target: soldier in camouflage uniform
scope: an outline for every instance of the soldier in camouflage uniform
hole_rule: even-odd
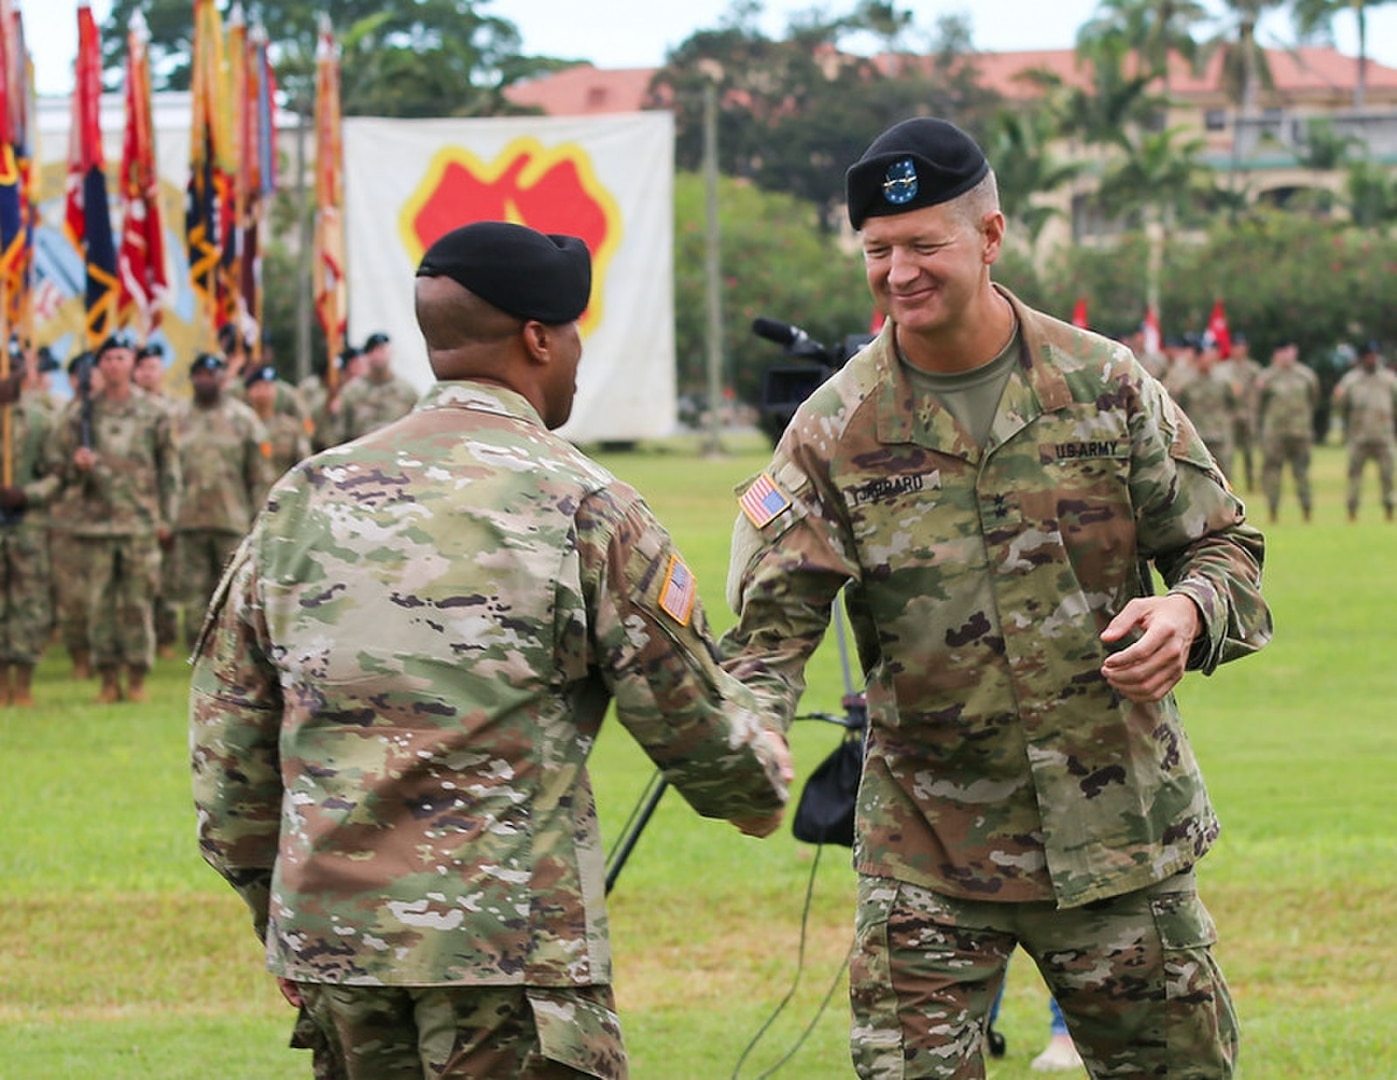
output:
[[[174,422],[184,488],[175,529],[176,594],[185,612],[185,632],[191,649],[208,602],[233,552],[251,527],[253,517],[271,483],[270,444],[266,430],[251,408],[223,393],[227,365],[221,356],[203,352],[191,363],[190,378],[193,389],[191,400],[179,402]]]
[[[82,551],[75,529],[82,511],[82,487],[75,484],[60,489],[48,506],[48,539],[52,605],[56,627],[56,637],[66,650],[73,664],[72,678],[83,680],[92,676],[88,614],[87,572],[81,561]],[[84,377],[89,380],[91,394],[100,391],[100,372],[96,369],[91,352],[81,352],[73,356],[66,365],[72,401],[80,401],[84,392],[80,383]],[[61,423],[62,409],[56,411],[52,422],[54,426]]]
[[[345,386],[340,396],[336,442],[343,443],[375,430],[411,411],[419,396],[413,385],[393,374],[391,344],[386,334],[376,333],[370,335],[364,346],[364,374]]]
[[[1219,350],[1210,337],[1202,343],[1195,357],[1195,369],[1191,377],[1183,381],[1174,392],[1175,400],[1185,412],[1225,476],[1230,476],[1234,457],[1233,439],[1235,419],[1242,407],[1241,395],[1228,373],[1219,363]]]
[[[1245,489],[1249,493],[1255,490],[1255,454],[1258,432],[1256,382],[1264,368],[1250,355],[1250,343],[1241,332],[1231,335],[1232,352],[1221,366],[1226,376],[1233,386],[1239,400],[1233,415],[1232,436],[1232,448],[1235,456],[1241,459]]]
[[[570,412],[581,345],[576,321],[589,300],[590,260],[581,241],[494,222],[449,232],[426,252],[416,286],[417,312],[437,382],[411,415],[354,443],[318,454],[280,480],[224,580],[196,655],[189,708],[202,852],[248,902],[271,969],[303,1012],[296,1038],[315,1045],[318,1077],[626,1077],[626,1060],[613,1001],[601,845],[586,761],[611,697],[622,722],[696,810],[764,836],[778,825],[790,771],[782,736],[765,728],[749,692],[720,670],[692,573],[638,494],[552,433]]]
[[[9,484],[0,488],[0,705],[32,706],[32,671],[40,659],[53,626],[53,619],[46,515],[42,509],[58,490],[58,478],[46,474],[45,446],[50,430],[50,413],[19,392],[23,374],[17,371],[9,380],[0,381],[0,406],[10,410],[9,441]]]
[[[259,506],[263,502],[271,483],[312,453],[311,442],[304,425],[294,417],[276,410],[277,376],[276,369],[270,365],[263,365],[248,372],[244,381],[247,402],[263,425],[269,440],[270,456],[266,487],[254,495],[253,506]]]
[[[1386,519],[1392,521],[1394,514],[1394,415],[1397,411],[1397,376],[1381,364],[1380,348],[1376,342],[1368,342],[1360,354],[1358,364],[1347,372],[1336,385],[1332,395],[1333,409],[1343,423],[1348,454],[1347,510],[1349,521],[1357,520],[1363,469],[1368,461],[1376,462],[1379,473],[1381,499]]]
[[[1263,545],[1188,419],[1124,347],[1031,310],[989,280],[1005,232],[992,173],[973,140],[946,122],[923,117],[893,127],[848,171],[849,218],[862,237],[869,286],[888,320],[877,338],[810,397],[795,414],[768,468],[741,492],[728,589],[740,621],[721,643],[726,667],[787,723],[795,712],[806,665],[844,588],[867,685],[868,729],[854,840],[859,902],[850,980],[854,1063],[861,1078],[982,1077],[985,1022],[1016,944],[1035,959],[1093,1076],[1230,1077],[1238,1036],[1228,990],[1211,954],[1215,928],[1197,895],[1192,869],[1217,836],[1217,822],[1171,692],[1187,668],[1206,672],[1267,643],[1271,619],[1258,589]],[[1149,562],[1163,577],[1166,595],[1152,595]]]
[[[102,388],[92,395],[90,433],[86,432],[83,403],[77,400],[69,404],[54,432],[49,451],[51,470],[77,492],[71,524],[76,543],[77,570],[86,586],[91,660],[103,680],[97,702],[145,701],[144,680],[154,658],[153,604],[159,583],[161,547],[170,544],[180,491],[180,467],[168,412],[130,381],[135,350],[118,334],[100,345],[96,357]],[[128,681],[124,690],[118,676],[124,666]]]
[[[1314,413],[1319,403],[1320,391],[1319,379],[1313,370],[1297,363],[1298,347],[1294,342],[1282,342],[1274,349],[1270,366],[1263,370],[1256,383],[1258,425],[1262,455],[1262,485],[1271,522],[1277,521],[1281,492],[1283,467],[1289,463],[1304,520],[1309,521],[1312,515],[1312,496],[1309,472],[1314,434]]]
[[[178,635],[178,611],[175,601],[178,592],[177,565],[172,551],[162,551],[159,590],[154,602],[153,617],[157,656],[166,659],[174,658],[174,645]],[[172,422],[176,412],[176,401],[165,392],[164,383],[165,368],[163,347],[157,343],[147,343],[136,350],[132,381],[170,414]]]

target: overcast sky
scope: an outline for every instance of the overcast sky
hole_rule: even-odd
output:
[[[525,53],[591,60],[598,67],[652,67],[662,65],[666,51],[682,42],[696,29],[717,27],[731,7],[730,0],[489,0],[480,10],[510,20],[521,30]],[[926,40],[940,15],[971,11],[972,39],[977,48],[991,51],[1072,47],[1077,28],[1092,15],[1098,0],[921,0],[914,4],[903,0],[898,6],[916,10],[916,29]],[[37,84],[41,93],[69,93],[72,85],[72,67],[76,46],[76,3],[71,0],[17,0],[25,15],[26,34],[35,59]],[[1397,4],[1381,4],[1369,10],[1369,53],[1376,59],[1397,67]],[[816,7],[839,15],[853,9],[857,0],[840,0],[817,4],[807,0],[765,0],[763,28],[769,35],[782,37],[790,15]],[[1273,16],[1265,25],[1267,45],[1277,46],[1294,38],[1287,19]],[[1342,15],[1336,22],[1337,45],[1349,54],[1357,53],[1352,16]],[[90,5],[100,24],[110,12],[110,0],[97,0]],[[1208,0],[1208,6],[1220,11],[1222,0]]]

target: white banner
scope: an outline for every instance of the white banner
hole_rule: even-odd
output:
[[[665,111],[580,118],[541,117],[413,120],[349,118],[344,121],[345,171],[350,342],[357,344],[376,330],[393,338],[396,371],[421,388],[432,379],[413,313],[413,276],[424,249],[450,229],[479,220],[514,220],[545,232],[579,235],[592,252],[594,275],[591,303],[581,322],[584,348],[573,415],[561,433],[574,441],[632,440],[669,434],[676,426],[673,296],[673,118]]]

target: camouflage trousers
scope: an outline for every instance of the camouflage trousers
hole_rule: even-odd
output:
[[[30,665],[38,663],[53,625],[47,538],[44,528],[22,523],[0,526],[0,663]]]
[[[291,1046],[313,1050],[315,1080],[575,1080],[586,1077],[625,1080],[629,1073],[611,986],[587,986],[548,988],[516,986],[369,987],[299,983],[303,1005]]]
[[[223,571],[242,539],[242,535],[234,532],[210,529],[191,529],[178,532],[173,555],[174,568],[170,576],[176,584],[176,597],[183,607],[186,644],[192,650],[201,627],[208,604],[222,576]]]
[[[70,656],[88,652],[90,645],[88,622],[88,576],[82,564],[83,552],[81,541],[68,530],[49,529],[49,560],[52,571],[51,580],[52,604],[60,641]]]
[[[852,1018],[851,1049],[856,1071],[865,1080],[916,1078],[979,1080],[985,1076],[983,1045],[988,1016],[1003,984],[1009,958],[1017,944],[1034,958],[1063,1014],[1092,1077],[1168,1077],[1174,1080],[1232,1077],[1238,1044],[1236,1019],[1228,989],[1210,951],[1217,934],[1198,896],[1191,870],[1146,889],[1076,909],[1058,909],[1051,903],[1000,904],[949,898],[918,886],[887,879],[860,877],[856,939],[850,967]]]
[[[114,668],[122,665],[143,670],[151,668],[154,657],[154,639],[152,607],[159,580],[160,552],[155,535],[78,537],[79,571],[87,575],[87,616],[92,664],[95,669]]]
[[[1356,511],[1359,505],[1363,471],[1368,461],[1376,462],[1379,474],[1381,499],[1384,509],[1391,510],[1394,506],[1394,446],[1391,440],[1381,441],[1366,441],[1350,443],[1348,448],[1347,495],[1347,506],[1350,511]]]
[[[1284,466],[1288,463],[1294,478],[1297,496],[1303,509],[1308,510],[1313,506],[1309,473],[1312,453],[1312,439],[1307,435],[1268,435],[1263,437],[1262,487],[1270,511],[1274,515],[1279,508]]]

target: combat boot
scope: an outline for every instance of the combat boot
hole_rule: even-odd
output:
[[[31,707],[35,704],[32,695],[32,678],[34,667],[30,664],[18,664],[14,666],[14,679],[12,691],[10,697],[10,703],[18,707]]]
[[[74,650],[71,654],[73,665],[73,678],[77,680],[86,680],[92,678],[93,674],[89,650]]]
[[[96,704],[110,704],[120,702],[122,698],[118,675],[118,670],[115,666],[105,667],[99,669],[101,680],[101,686],[95,700]]]
[[[131,702],[140,703],[147,701],[148,697],[145,687],[146,669],[142,667],[128,666],[127,673],[128,677],[127,688],[124,699]]]

